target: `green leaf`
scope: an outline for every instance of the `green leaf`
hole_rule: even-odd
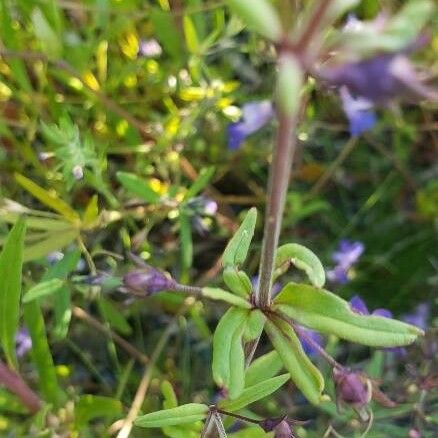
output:
[[[27,293],[23,296],[23,303],[27,303],[39,298],[46,296],[51,295],[55,293],[65,284],[63,280],[55,278],[51,279],[52,280],[43,281],[29,289]]]
[[[268,396],[274,392],[287,382],[290,378],[289,374],[283,374],[269,379],[268,379],[249,387],[246,387],[238,398],[234,400],[224,400],[218,403],[220,408],[231,412],[240,410],[246,406]]]
[[[137,427],[151,428],[184,424],[202,420],[206,417],[209,409],[206,404],[191,403],[189,404],[182,405],[175,408],[163,410],[151,413],[138,417],[137,418],[134,423]]]
[[[244,341],[247,342],[258,339],[262,333],[264,325],[266,321],[266,317],[263,312],[258,309],[252,309],[249,314],[248,318],[245,325],[243,337]]]
[[[65,202],[58,197],[55,193],[47,191],[28,178],[20,174],[16,173],[15,176],[16,181],[26,190],[41,202],[50,208],[56,211],[66,218],[69,221],[75,223],[79,221],[79,217],[77,213]]]
[[[109,397],[94,395],[81,395],[75,406],[75,421],[78,427],[82,428],[92,420],[99,417],[109,417],[111,418],[121,416],[123,413],[123,406],[120,401]]]
[[[62,287],[53,297],[53,301],[55,320],[53,331],[53,335],[59,340],[64,339],[67,335],[72,313],[71,308],[71,296],[70,289],[67,285]],[[52,266],[49,269],[43,277],[45,281],[52,279],[66,279],[69,274],[75,269],[80,259],[81,253],[78,249],[64,254],[63,258]]]
[[[202,295],[207,298],[215,300],[219,300],[224,301],[234,306],[246,309],[250,309],[252,307],[250,303],[246,300],[240,297],[230,293],[220,288],[204,287],[202,290]]]
[[[84,225],[89,227],[94,225],[95,222],[98,217],[99,212],[98,209],[98,197],[97,195],[93,195],[86,207],[83,217],[83,221]]]
[[[62,52],[62,46],[61,41],[50,25],[46,18],[39,8],[37,8],[32,11],[31,16],[33,27],[35,34],[41,45],[43,52],[47,54],[51,59],[56,58],[60,56]]]
[[[315,405],[319,404],[324,386],[324,379],[319,371],[306,355],[298,338],[290,325],[279,319],[272,321],[266,321],[265,329],[275,349],[279,355],[292,380],[298,388],[309,401]]]
[[[15,337],[19,321],[19,313],[21,289],[23,254],[23,244],[26,231],[25,219],[22,216],[13,227],[8,235],[0,256],[0,342],[9,365],[12,369],[16,367]]]
[[[178,401],[172,385],[168,380],[164,380],[161,384],[160,388],[164,398],[163,405],[164,408],[167,409],[174,408],[178,406]]]
[[[79,230],[71,228],[62,232],[53,232],[48,234],[46,238],[37,242],[33,244],[26,244],[24,251],[24,261],[29,261],[38,259],[47,255],[52,252],[63,248],[68,245],[75,240],[78,236]]]
[[[119,309],[114,306],[111,301],[108,300],[101,297],[98,303],[100,312],[104,317],[104,319],[108,322],[112,329],[114,329],[124,335],[129,335],[132,333],[132,329],[124,316]]]
[[[242,339],[243,331],[245,326],[244,322],[235,332],[231,340],[229,360],[230,367],[229,382],[227,386],[229,398],[233,400],[240,396],[244,388],[245,378],[245,356]]]
[[[182,45],[182,39],[175,22],[173,15],[169,12],[161,10],[157,8],[153,8],[149,16],[154,27],[154,33],[166,52],[178,63],[181,61],[182,54],[184,53]]]
[[[232,266],[227,266],[223,272],[223,279],[228,288],[233,292],[238,295],[242,297],[247,298],[251,293],[252,289],[252,285],[251,281],[245,272],[239,270]]]
[[[247,1],[237,0],[226,0],[226,2],[237,16],[252,29],[258,32],[267,38],[273,41],[280,41],[282,34],[282,25],[276,10],[268,0]]]
[[[130,173],[120,171],[115,174],[118,180],[127,191],[141,198],[147,202],[154,204],[158,203],[160,200],[160,195],[152,189],[148,183],[142,179],[131,173]]]
[[[307,248],[301,245],[292,243],[279,247],[276,254],[276,258],[274,276],[275,280],[280,275],[287,271],[291,262],[299,269],[303,270],[307,275],[309,279],[314,286],[321,287],[325,284],[325,273],[324,268],[316,255]]]
[[[32,342],[31,356],[38,373],[38,385],[46,401],[56,406],[60,406],[64,400],[65,396],[59,386],[55,368],[47,338],[44,320],[41,310],[37,301],[33,301],[23,306],[23,312],[25,324],[29,331]]]
[[[215,172],[215,167],[209,167],[201,170],[198,177],[190,187],[185,194],[183,200],[188,200],[194,197],[205,188],[213,176]]]
[[[186,44],[188,51],[193,54],[199,54],[200,50],[200,45],[195,26],[189,15],[184,15],[183,20],[183,27]]]
[[[246,370],[245,379],[245,387],[252,386],[260,382],[276,375],[283,367],[283,363],[280,357],[277,352],[274,350],[270,352],[261,356],[254,360]]]
[[[222,262],[225,267],[230,266],[238,266],[244,263],[248,252],[251,241],[253,237],[257,218],[257,212],[256,208],[251,208],[246,215],[242,223],[237,231],[229,242],[223,254]]]
[[[423,334],[422,330],[414,326],[388,318],[377,316],[367,316],[358,314],[352,311],[348,302],[328,291],[308,285],[289,283],[274,300],[276,309],[284,313],[294,320],[303,325],[318,331],[335,335],[343,339],[370,346],[391,347],[406,345],[412,343],[419,335]]]
[[[237,346],[240,337],[240,345],[244,326],[248,315],[247,311],[238,308],[232,307],[221,318],[216,328],[213,338],[213,355],[212,364],[213,378],[216,384],[220,387],[230,388],[231,373],[235,373],[233,369],[238,366],[244,368],[244,364],[242,365]],[[239,362],[238,364],[231,363],[235,356]],[[242,374],[242,386],[245,377]],[[241,370],[236,372],[240,374]]]

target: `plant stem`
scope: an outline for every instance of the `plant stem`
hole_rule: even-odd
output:
[[[294,134],[297,122],[297,114],[291,116],[280,113],[278,115],[279,124],[276,143],[270,170],[267,199],[267,207],[259,275],[259,285],[255,294],[255,301],[260,308],[265,308],[270,306],[270,295],[276,250],[278,244],[285,202],[291,171],[295,149],[296,137]]]
[[[42,406],[42,402],[37,395],[26,383],[19,374],[7,367],[4,363],[0,361],[0,384],[16,395],[20,399],[24,406],[28,409],[31,414],[34,414],[39,411]]]

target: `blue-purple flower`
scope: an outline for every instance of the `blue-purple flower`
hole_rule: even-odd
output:
[[[319,353],[317,347],[315,347],[315,344],[321,347],[323,346],[323,339],[322,335],[317,332],[302,326],[299,326],[298,335],[299,338],[304,351],[310,356],[314,356]]]
[[[356,313],[363,315],[371,315],[384,317],[388,318],[392,318],[392,312],[384,308],[380,308],[376,309],[370,313],[363,299],[359,295],[355,295],[350,299],[349,303],[352,310]]]
[[[265,125],[274,117],[274,111],[272,103],[267,100],[263,100],[265,101],[253,102],[245,104],[242,109],[242,118],[239,122],[230,124],[228,127],[228,147],[233,150],[238,149],[242,143],[248,136],[262,128]]]
[[[358,261],[364,250],[364,246],[362,242],[356,241],[342,240],[337,249],[332,256],[332,260],[337,263],[333,268],[327,271],[327,278],[331,281],[337,283],[344,284],[348,282],[351,274],[351,269]]]
[[[427,324],[428,319],[430,311],[430,306],[426,303],[420,303],[413,312],[404,315],[400,318],[405,322],[414,325],[422,329],[422,330],[426,330],[428,325]]]
[[[15,336],[16,352],[17,356],[20,358],[24,356],[32,347],[32,341],[29,333],[27,329],[23,327],[17,331],[17,332]]]
[[[343,109],[349,121],[349,129],[351,136],[357,136],[373,128],[377,121],[376,116],[372,102],[362,97],[353,97],[346,86],[340,88],[340,93]]]

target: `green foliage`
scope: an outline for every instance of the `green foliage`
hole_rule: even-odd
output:
[[[289,373],[290,377],[294,383],[311,403],[316,404],[320,402],[324,385],[324,379],[320,372],[310,360],[305,353],[298,338],[292,328],[282,320],[277,319],[273,321],[267,321],[266,326],[266,330],[271,341],[282,361],[284,366]]]
[[[213,339],[213,353],[212,364],[213,378],[219,387],[225,388],[229,391],[232,398],[236,398],[243,389],[244,383],[244,369],[245,365],[242,341],[242,337],[248,315],[247,311],[232,306],[224,315],[219,322],[216,328]]]
[[[92,420],[101,417],[106,417],[111,418],[118,417],[123,413],[122,407],[123,407],[120,401],[107,397],[88,394],[88,395],[81,395],[75,405],[75,421],[79,430]]]
[[[245,261],[254,233],[257,217],[257,210],[253,207],[247,213],[239,228],[229,242],[222,256],[222,262],[224,267],[233,266],[241,266]]]
[[[223,272],[223,278],[224,282],[229,289],[236,294],[246,299],[250,294],[252,290],[252,286],[251,281],[245,272],[241,271],[236,268],[232,266],[226,266]]]
[[[138,417],[135,421],[135,425],[139,427],[150,428],[179,425],[182,424],[190,423],[204,419],[208,412],[208,406],[203,404],[195,403],[190,403],[173,408],[155,412]]]
[[[378,126],[351,143],[336,89],[328,93],[313,71],[302,90],[308,100],[296,131],[299,142],[283,220],[275,276],[282,285],[305,278],[311,285],[288,285],[270,309],[254,309],[252,278],[258,272],[262,232],[255,233],[256,209],[264,217],[266,188],[278,121],[274,120],[248,137],[238,151],[227,150],[230,123],[239,121],[246,103],[272,99],[276,81],[276,56],[283,48],[271,42],[289,34],[296,42],[321,2],[253,1],[111,1],[1,0],[0,5],[0,221],[0,360],[13,367],[44,402],[41,411],[31,418],[19,397],[0,389],[0,436],[63,435],[104,436],[127,415],[142,376],[145,357],[154,371],[140,413],[176,408],[189,400],[210,403],[219,392],[216,384],[227,378],[221,407],[258,419],[286,414],[284,396],[293,404],[295,418],[316,418],[296,435],[323,436],[330,421],[341,436],[361,435],[363,431],[350,411],[338,415],[333,401],[311,406],[303,402],[299,387],[316,404],[321,394],[317,366],[325,376],[328,396],[335,398],[328,369],[318,354],[307,360],[286,318],[323,332],[326,350],[347,367],[359,367],[383,383],[389,396],[401,403],[391,411],[372,404],[375,421],[369,437],[405,436],[420,396],[425,416],[421,432],[426,437],[434,437],[434,395],[423,389],[431,363],[433,329],[407,350],[403,359],[384,349],[376,352],[340,341],[337,337],[370,345],[400,345],[416,340],[420,331],[397,322],[354,314],[344,300],[358,292],[371,308],[388,307],[397,318],[411,312],[419,302],[431,302],[436,284],[436,185],[431,167],[436,126],[429,105],[377,109]],[[334,26],[312,36],[312,58],[318,50],[330,54],[335,44],[348,61],[405,48],[415,42],[419,31],[431,35],[431,44],[415,54],[416,60],[433,66],[436,48],[430,1],[332,0],[321,24]],[[122,276],[133,269],[128,253],[136,253],[147,263],[171,274],[179,283],[202,286],[195,298],[171,292],[140,300],[122,292]],[[333,251],[340,239],[362,241],[366,253],[350,271],[347,285],[329,284],[334,295],[324,290],[324,270],[316,254],[330,270]],[[158,431],[132,430],[132,434],[181,438],[199,437],[209,410],[202,404],[201,413]],[[294,62],[282,63],[280,74],[282,104],[289,112],[296,107],[301,77]],[[269,436],[256,425],[228,434],[234,419],[222,417],[229,437]],[[245,370],[243,353],[264,329],[254,359]],[[34,347],[14,359],[21,346],[18,338],[28,329]],[[192,206],[201,200],[217,202],[217,214],[206,214]],[[145,41],[158,41],[163,53],[148,55],[143,51]],[[344,28],[349,11],[365,22],[362,26]],[[233,311],[241,315],[241,324],[218,323]],[[156,347],[168,333],[163,352],[157,356]],[[405,366],[418,370],[418,375],[400,374]],[[211,379],[212,353],[219,378]],[[216,328],[224,343],[210,341]],[[291,378],[298,390],[281,386]],[[377,15],[382,9],[388,12],[384,20]]]
[[[275,264],[274,279],[278,278],[282,274],[287,271],[291,263],[296,267],[304,271],[313,285],[317,287],[321,287],[324,286],[325,280],[325,273],[324,268],[316,255],[306,247],[298,244],[291,243],[279,247],[277,250]]]
[[[277,390],[288,381],[290,377],[289,374],[284,374],[279,376],[264,380],[254,385],[245,387],[239,397],[233,400],[224,400],[219,403],[219,407],[223,409],[231,412],[240,410],[248,405],[257,401],[271,394]]]
[[[413,342],[419,335],[423,334],[422,330],[414,326],[388,318],[377,316],[368,316],[360,315],[352,311],[348,303],[332,293],[312,286],[289,283],[275,299],[275,308],[301,324],[324,333],[334,334],[340,338],[370,346],[389,347],[407,345]]]
[[[15,368],[17,365],[15,349],[15,336],[18,326],[21,291],[23,253],[23,245],[26,228],[24,216],[17,221],[17,222],[11,230],[0,254],[0,343],[6,356],[9,365]]]

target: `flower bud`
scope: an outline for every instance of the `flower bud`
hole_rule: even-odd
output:
[[[175,280],[168,278],[165,274],[154,268],[149,266],[145,268],[129,272],[123,278],[123,284],[129,291],[137,295],[144,296],[148,296],[157,292],[158,292],[175,288]]]
[[[345,369],[340,370],[334,367],[333,376],[335,385],[337,402],[338,404],[343,403],[350,405],[355,409],[359,409],[368,404],[371,398],[371,387],[368,380],[361,375],[361,373],[349,371]]]

